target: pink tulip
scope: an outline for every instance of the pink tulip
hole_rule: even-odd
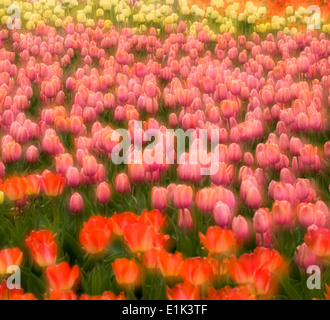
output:
[[[111,191],[109,186],[106,182],[102,182],[97,186],[96,195],[97,201],[103,204],[109,202],[111,195]]]
[[[71,196],[69,205],[70,209],[70,211],[76,214],[82,211],[84,206],[83,201],[83,200],[80,194],[76,192]]]

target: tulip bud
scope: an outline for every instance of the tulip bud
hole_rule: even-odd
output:
[[[292,215],[291,206],[289,202],[285,200],[281,201],[276,200],[273,204],[272,209],[272,213],[273,219],[276,224],[281,225],[290,226],[292,221]]]
[[[69,205],[70,209],[70,211],[76,214],[82,211],[84,206],[83,204],[83,200],[80,194],[76,192],[71,196]]]
[[[35,146],[31,145],[26,151],[26,158],[27,162],[32,163],[38,162],[39,158],[39,152],[37,148]]]
[[[167,206],[167,193],[168,193],[166,189],[162,187],[153,187],[152,189],[151,196],[151,200],[154,208],[160,210],[162,210],[166,208]]]
[[[240,240],[245,240],[248,236],[249,226],[247,221],[244,216],[239,215],[238,216],[233,218],[232,225],[232,230],[234,231],[235,235],[236,238]]]
[[[124,173],[121,173],[117,175],[115,181],[115,187],[117,192],[120,193],[129,193],[131,192],[131,188],[128,176]]]
[[[316,263],[316,257],[311,251],[306,244],[307,243],[302,243],[301,245],[297,247],[297,254],[294,259],[294,262],[301,268],[306,269],[311,265],[315,265]]]
[[[262,233],[262,234],[268,231],[271,225],[271,217],[268,208],[259,208],[255,213],[253,219],[253,226],[256,232],[258,233]]]
[[[180,209],[178,215],[178,225],[181,229],[186,230],[188,230],[192,228],[193,227],[193,223],[191,215],[189,210],[185,208],[184,210]]]
[[[226,227],[230,225],[231,219],[231,213],[229,208],[228,205],[220,201],[216,203],[213,210],[213,216],[215,223],[221,227]]]
[[[97,201],[103,204],[107,203],[110,199],[111,195],[111,191],[109,186],[106,182],[102,182],[98,185],[96,193]]]

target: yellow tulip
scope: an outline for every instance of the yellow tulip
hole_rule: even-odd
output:
[[[32,16],[32,13],[30,12],[26,12],[23,17],[25,20],[30,20],[31,16]]]
[[[90,14],[92,11],[92,7],[88,5],[84,7],[84,10],[83,10],[85,14]]]
[[[184,15],[189,15],[190,14],[190,10],[188,6],[183,6],[185,7],[181,7],[181,14]]]
[[[288,35],[290,33],[290,29],[287,27],[286,26],[283,30],[284,34]]]
[[[112,5],[111,4],[110,0],[101,0],[100,2],[100,6],[105,10],[111,10]]]
[[[4,200],[4,194],[1,190],[0,192],[0,204],[2,204]]]
[[[107,19],[106,21],[105,19],[105,28],[110,28],[112,25],[112,21]]]
[[[304,15],[306,14],[306,8],[302,7],[299,7],[298,9],[298,13],[303,16]]]
[[[42,10],[42,4],[39,2],[34,2],[33,7],[34,5],[34,11],[38,11]]]
[[[148,22],[154,21],[155,17],[156,18],[154,14],[151,12],[152,13],[148,13],[145,17]]]
[[[1,18],[1,22],[4,26],[7,22],[8,16],[6,15]]]
[[[140,26],[140,32],[143,33],[147,31],[147,28],[144,24]]]
[[[28,21],[26,25],[26,28],[30,31],[35,29],[35,27],[36,27],[34,22],[30,21]]]
[[[79,12],[78,14],[77,12],[77,21],[80,23],[85,23],[87,19],[84,13],[83,12]]]
[[[101,17],[104,16],[104,11],[100,8],[96,10],[96,15],[97,17]]]
[[[297,30],[294,26],[292,29],[291,27],[290,33],[291,35],[295,35],[297,32]]]
[[[50,10],[45,10],[43,14],[43,17],[47,19],[50,19],[52,15],[52,11]]]
[[[286,6],[286,14],[289,15],[293,15],[294,11],[294,8],[292,6],[288,6],[287,8]]]
[[[86,26],[90,27],[94,27],[95,25],[95,20],[93,19],[87,19],[86,24]]]
[[[62,20],[61,19],[57,19],[55,22],[55,27],[61,27],[62,25]]]

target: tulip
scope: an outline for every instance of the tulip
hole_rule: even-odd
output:
[[[310,203],[302,203],[297,206],[297,215],[299,223],[305,228],[306,228],[314,224],[316,219],[315,206],[314,204]]]
[[[35,163],[38,162],[39,158],[39,153],[38,149],[35,146],[31,145],[26,151],[26,158],[27,162],[31,163]]]
[[[291,226],[293,218],[291,206],[289,202],[285,200],[281,201],[276,200],[278,201],[273,202],[271,214],[272,212],[273,221],[277,224],[283,226]]]
[[[158,255],[158,266],[160,270],[163,277],[175,278],[179,276],[180,267],[183,261],[182,254],[179,252],[175,252],[175,254],[172,254],[165,251],[160,251]]]
[[[200,257],[195,257],[193,258],[188,258],[181,264],[180,269],[180,274],[184,280],[189,282],[194,285],[200,285],[204,284],[208,280],[212,273],[212,267],[207,261]]]
[[[226,254],[231,252],[234,250],[235,246],[236,239],[233,231],[231,230],[223,229],[217,226],[210,226],[207,230],[205,236],[199,231],[199,237],[203,244],[211,253],[220,254]]]
[[[198,286],[193,285],[188,282],[183,282],[185,283],[176,284],[171,290],[167,285],[166,288],[166,293],[168,300],[198,300],[200,297]]]
[[[5,163],[9,163],[16,162],[21,158],[22,148],[19,143],[14,142],[10,142],[4,146],[2,150],[2,161]]]
[[[259,208],[255,213],[253,219],[253,224],[254,230],[258,233],[264,233],[268,231],[271,225],[271,216],[269,212],[268,208]]]
[[[122,213],[117,215],[116,212],[110,219],[109,217],[109,222],[112,227],[114,233],[117,235],[121,236],[123,233],[123,231],[127,225],[133,224],[133,223],[137,222],[137,217],[131,212],[124,212]]]
[[[247,239],[249,230],[248,222],[247,221],[243,216],[239,215],[238,216],[233,218],[232,223],[232,230],[234,231],[235,237],[239,240],[243,240]]]
[[[56,265],[51,265],[46,268],[46,275],[48,282],[50,290],[70,290],[74,288],[78,281],[79,275],[79,267],[76,265],[70,267],[67,262],[62,262]]]
[[[115,187],[117,192],[120,193],[129,193],[131,192],[131,188],[128,176],[125,173],[121,173],[117,175],[115,181]]]
[[[57,253],[57,245],[54,239],[55,239],[56,234],[53,235],[51,231],[47,230],[42,230],[40,231],[32,231],[26,240],[25,239],[26,244],[31,251],[34,261],[41,267],[46,267],[52,265],[56,263]]]
[[[93,216],[89,219],[87,223],[85,221],[83,228],[80,233],[79,239],[83,247],[91,254],[98,254],[103,252],[109,241],[111,234],[111,227],[106,218],[99,215],[100,216]]]
[[[76,192],[71,196],[69,204],[70,211],[76,214],[82,211],[84,206],[83,199],[79,193]]]
[[[68,186],[72,188],[79,186],[81,178],[80,177],[80,173],[78,169],[74,167],[69,167],[66,173],[66,181]]]
[[[83,172],[86,176],[90,177],[94,176],[97,172],[97,164],[96,159],[92,156],[85,156],[83,159]]]
[[[62,154],[56,157],[55,156],[56,164],[56,172],[61,174],[64,175],[66,174],[69,168],[73,166],[73,160],[71,155],[66,153],[67,154]]]
[[[233,256],[232,256],[228,266],[228,270],[231,277],[235,282],[241,285],[246,285],[249,287],[249,291],[257,295],[265,295],[270,294],[273,287],[270,286],[271,282],[271,273],[277,270],[282,264],[282,259],[277,251],[261,247],[255,249],[253,253],[241,255],[239,259]]]
[[[114,271],[117,282],[121,285],[135,285],[139,279],[139,269],[134,259],[130,260],[126,258],[117,258],[113,264],[112,262],[112,267]]]
[[[213,211],[213,216],[215,223],[221,227],[227,227],[230,225],[231,221],[231,213],[229,207],[224,203],[223,203],[220,201],[215,204]]]
[[[22,261],[23,257],[23,253],[17,248],[10,248],[6,249],[2,249],[0,252],[0,275],[5,275],[8,273],[7,270],[10,266],[14,265],[19,267]]]
[[[189,205],[190,207],[192,201],[193,191],[191,187],[190,186],[182,185],[177,185],[174,192],[173,203],[174,201],[174,206],[179,209],[189,208]]]
[[[2,184],[2,189],[7,197],[12,201],[15,201],[19,200],[23,198],[25,194],[27,186],[25,181],[24,178],[12,177],[14,178],[8,179]]]
[[[311,251],[314,255],[323,259],[329,260],[330,256],[330,230],[328,229],[323,228],[319,228],[317,229],[310,229],[305,235],[304,239],[306,244]]]
[[[44,174],[42,176],[42,181],[44,189],[45,194],[48,196],[52,197],[56,197],[62,194],[64,187],[65,183],[65,180],[60,173],[56,175],[52,173],[48,172]]]
[[[111,191],[109,186],[106,182],[102,182],[97,186],[96,195],[97,201],[103,204],[109,202],[111,195]]]
[[[166,208],[167,206],[167,191],[165,188],[161,187],[153,187],[152,189],[151,196],[151,200],[154,208],[160,210],[162,210]]]
[[[178,225],[180,228],[181,229],[186,230],[190,230],[193,226],[194,225],[193,222],[190,212],[187,208],[183,209],[179,209],[178,216]]]
[[[132,252],[144,252],[152,248],[154,245],[156,233],[153,227],[140,223],[133,223],[135,224],[130,224],[125,227],[123,231],[123,235],[129,247]]]
[[[300,268],[307,269],[309,266],[317,264],[316,263],[316,257],[311,251],[306,244],[307,243],[304,243],[297,247],[297,254],[294,259],[294,261]]]

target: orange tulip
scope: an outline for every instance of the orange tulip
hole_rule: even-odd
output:
[[[2,185],[2,189],[6,195],[10,200],[15,201],[22,199],[24,197],[26,189],[26,183],[24,179],[25,178],[14,177],[10,179],[7,179]]]
[[[79,276],[79,268],[76,264],[71,268],[67,262],[62,262],[56,265],[51,265],[47,267],[46,271],[46,275],[49,285],[50,290],[71,290],[77,283]]]
[[[126,258],[120,258],[115,260],[115,261],[112,265],[115,275],[117,282],[121,285],[133,285],[137,283],[139,275],[139,269],[134,259],[130,260]]]
[[[87,223],[85,222],[82,230],[79,236],[80,241],[83,246],[89,253],[94,254],[102,253],[108,243],[111,235],[111,229],[110,224],[107,218],[97,215],[99,216],[92,216]]]
[[[41,177],[35,174],[33,174],[24,178],[26,185],[26,187],[25,194],[29,196],[36,195],[38,195],[40,191],[41,183]]]
[[[188,282],[184,282],[176,285],[171,290],[167,285],[166,288],[166,293],[168,300],[196,300],[200,299],[200,296],[198,286],[194,286]]]
[[[240,285],[246,285],[249,289],[252,292],[256,295],[266,295],[270,294],[274,291],[276,282],[274,277],[272,277],[273,272],[277,271],[282,264],[282,259],[280,255],[277,251],[259,247],[255,249],[253,253],[249,254],[243,254],[238,260],[236,257],[232,256],[228,266],[228,270],[231,277],[234,281]]]
[[[183,261],[182,254],[179,252],[175,252],[175,254],[172,254],[165,251],[160,251],[158,257],[158,266],[161,272],[164,277],[178,277],[179,275],[180,268],[181,264]]]
[[[123,232],[124,237],[129,247],[132,252],[144,252],[150,249],[154,246],[154,242],[156,234],[152,226],[139,223],[130,224],[126,226]]]
[[[199,232],[200,239],[206,248],[212,253],[221,254],[225,254],[233,251],[235,247],[235,236],[233,231],[221,228],[217,226],[210,226],[206,232],[206,236]]]
[[[65,180],[61,174],[55,174],[48,172],[42,175],[42,180],[44,187],[45,193],[47,196],[56,197],[60,195],[63,191],[64,186],[65,184]]]
[[[148,269],[156,269],[158,266],[158,256],[160,251],[165,250],[161,248],[151,248],[144,253],[143,258],[143,262],[144,266]]]
[[[234,288],[228,287],[230,286],[225,286],[225,287],[219,290],[214,289],[213,287],[209,287],[207,291],[208,296],[207,299],[210,300],[255,300],[255,296],[250,294],[248,288],[244,286],[239,286]]]
[[[26,244],[31,251],[34,261],[41,267],[45,267],[49,265],[55,264],[57,255],[57,245],[54,239],[56,234],[53,235],[51,231],[47,230],[43,230],[39,231],[32,231],[29,236],[26,240]]]
[[[192,258],[188,258],[181,264],[180,271],[180,275],[187,281],[194,285],[201,285],[205,283],[209,278],[210,277],[212,272],[212,268],[211,266],[207,261],[200,257],[196,257]]]
[[[330,229],[322,228],[320,228],[316,230],[312,229],[307,234],[306,233],[304,238],[305,242],[314,255],[323,258],[327,260],[330,260]]]
[[[164,222],[167,216],[163,217],[161,212],[159,210],[155,209],[154,209],[148,212],[147,210],[143,210],[141,215],[138,220],[140,223],[149,225],[153,227],[156,232],[158,231]]]
[[[124,212],[122,213],[117,215],[115,212],[111,218],[109,218],[109,221],[112,227],[114,233],[120,236],[123,234],[123,231],[127,225],[137,222],[138,217],[133,213],[131,212]]]
[[[0,275],[6,275],[8,267],[13,265],[20,266],[21,263],[23,258],[23,253],[17,248],[7,248],[9,249],[4,249],[0,251]]]

